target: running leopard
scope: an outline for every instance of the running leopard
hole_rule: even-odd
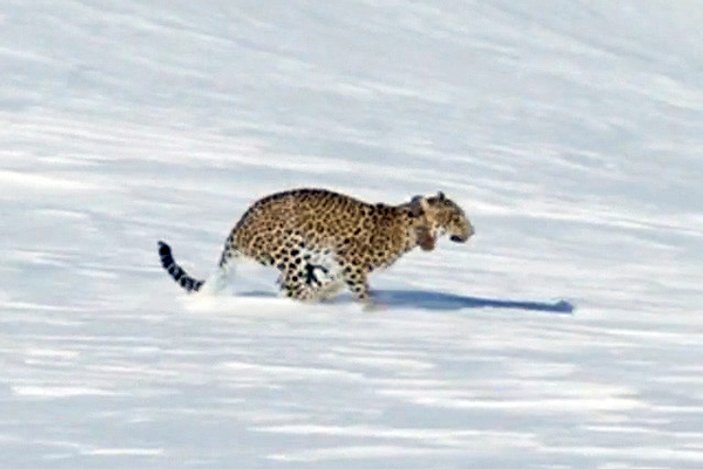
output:
[[[250,207],[230,232],[220,259],[217,277],[222,280],[239,259],[250,258],[265,266],[274,266],[280,273],[278,281],[282,295],[303,301],[315,301],[330,297],[346,286],[358,301],[370,302],[368,275],[375,270],[388,267],[404,254],[418,246],[425,251],[434,250],[438,236],[448,234],[453,242],[465,243],[474,233],[474,228],[461,208],[441,192],[433,196],[415,196],[408,202],[398,205],[370,204],[342,194],[323,189],[299,189],[274,194],[261,199]],[[176,282],[189,292],[199,291],[205,282],[189,276],[174,260],[169,246],[161,240],[158,245],[162,265]]]

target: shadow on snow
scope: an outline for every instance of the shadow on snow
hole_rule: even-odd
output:
[[[391,308],[400,308],[404,307],[419,308],[430,311],[437,310],[443,311],[450,310],[457,310],[467,308],[491,308],[514,309],[555,313],[562,314],[572,314],[575,308],[573,304],[563,300],[552,302],[521,301],[484,298],[430,291],[382,290],[374,291],[374,296],[381,303]]]
[[[574,305],[568,301],[562,300],[551,302],[523,301],[486,298],[467,296],[441,292],[416,290],[373,290],[373,297],[385,307],[390,309],[411,308],[421,309],[429,311],[441,311],[458,310],[468,308],[489,308],[512,309],[563,314],[572,314],[575,309]],[[263,297],[274,298],[278,295],[268,292],[257,291],[237,294],[243,297]],[[351,301],[348,295],[342,295],[342,297],[331,301],[331,303],[345,303]]]

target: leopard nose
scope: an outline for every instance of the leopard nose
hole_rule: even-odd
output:
[[[475,234],[475,230],[471,224],[468,224],[465,231],[461,234],[459,235],[455,234],[450,236],[450,240],[454,242],[462,243],[466,242],[469,238]]]

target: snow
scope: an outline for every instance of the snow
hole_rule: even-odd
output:
[[[401,2],[213,1],[207,3],[118,0],[35,2],[4,0],[0,5],[0,448],[3,468],[164,467],[492,467],[701,467],[703,463],[703,255],[702,68],[703,8],[697,1],[483,2]],[[160,268],[155,241],[168,240],[178,261],[198,279],[212,274],[228,231],[251,202],[276,190],[308,186],[324,186],[371,201],[402,203],[415,194],[442,191],[465,208],[478,232],[465,246],[442,240],[433,253],[413,252],[371,281],[384,308],[366,313],[345,296],[327,305],[300,305],[275,297],[274,272],[243,265],[234,278],[235,295],[185,295]],[[577,305],[573,314],[564,314],[562,298]]]

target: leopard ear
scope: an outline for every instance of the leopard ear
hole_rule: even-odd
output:
[[[410,203],[410,207],[411,213],[413,217],[418,217],[424,215],[427,209],[428,205],[427,199],[424,196],[418,195],[412,198]]]
[[[437,196],[440,201],[446,200],[445,199],[445,195],[442,191],[438,191]]]

